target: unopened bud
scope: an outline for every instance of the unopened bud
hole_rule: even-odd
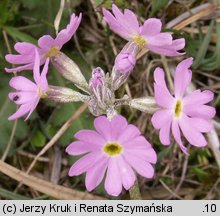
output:
[[[134,55],[131,53],[122,53],[122,52],[118,54],[115,60],[115,62],[114,66],[117,72],[125,73],[129,73],[133,70],[136,63],[136,59]]]
[[[99,67],[98,67],[94,69],[93,68],[92,74],[92,78],[90,80],[89,85],[91,90],[94,89],[98,88],[100,86],[104,85],[105,75],[104,71]]]
[[[78,101],[87,102],[89,101],[89,96],[84,95],[80,93],[69,88],[57,86],[49,86],[48,89],[45,94],[46,94],[46,96],[45,98],[49,100],[61,103],[78,102]]]
[[[115,97],[113,92],[109,89],[109,85],[108,81],[109,79],[108,74],[105,74],[103,70],[99,67],[96,67],[92,72],[92,76],[89,82],[90,92],[91,96],[90,97],[89,105],[89,109],[92,114],[96,116],[103,114],[105,114],[107,109],[114,104]]]
[[[140,48],[133,42],[128,42],[117,56],[115,60],[115,62],[111,75],[112,84],[111,88],[114,90],[117,90],[121,85],[125,83],[130,74],[134,68],[136,63],[136,57],[140,51]]]
[[[104,106],[109,103],[112,99],[112,93],[108,87],[107,84],[105,77],[105,73],[99,66],[92,71],[92,77],[90,80],[89,84],[90,90],[92,95],[94,95],[101,107],[102,105]]]
[[[151,114],[155,112],[158,108],[156,104],[156,102],[154,98],[152,97],[141,97],[143,98],[138,98],[130,100],[130,101],[129,105],[133,108],[137,109],[143,112],[149,113]]]
[[[68,57],[64,54],[61,52],[57,52],[59,53],[55,56],[51,57],[51,61],[52,63],[61,75],[68,80],[72,82],[79,88],[87,92],[88,92],[89,86],[88,88],[88,84],[85,78],[81,72],[81,71],[75,62]]]

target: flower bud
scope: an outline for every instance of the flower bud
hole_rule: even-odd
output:
[[[99,66],[92,71],[92,78],[90,80],[89,84],[90,90],[92,95],[94,95],[99,103],[105,103],[105,101],[109,101],[107,100],[111,98],[109,98],[111,94],[109,89],[108,89],[105,77],[105,73]]]
[[[89,101],[89,96],[84,95],[80,93],[69,88],[57,86],[49,86],[46,92],[45,93],[46,97],[44,98],[46,99],[57,102],[61,103],[78,102],[78,101],[87,102]]]
[[[140,50],[140,48],[133,42],[128,42],[121,51],[116,57],[115,62],[111,75],[112,84],[111,88],[114,90],[116,90],[124,83],[125,83],[130,74],[134,68],[136,63],[136,57],[138,54]]]
[[[68,57],[64,54],[61,52],[57,52],[59,53],[55,56],[51,57],[51,61],[52,63],[61,75],[68,80],[74,83],[76,86],[84,91],[88,92],[88,84],[85,78],[81,72],[81,71],[75,62]]]
[[[96,67],[98,68],[93,69],[92,74],[92,78],[90,79],[89,86],[91,90],[94,89],[98,88],[99,86],[103,86],[105,81],[105,74],[103,70],[99,67]]]
[[[116,70],[117,71],[123,73],[129,73],[133,70],[136,63],[136,59],[134,55],[132,54],[134,53],[124,53],[120,52],[117,56],[115,60],[115,62],[114,66]]]
[[[108,108],[114,104],[114,98],[115,100],[114,92],[111,91],[108,86],[109,85],[107,81],[108,81],[108,77],[100,67],[96,67],[92,72],[92,77],[89,82],[90,92],[91,94],[89,104],[89,109],[92,114],[96,116],[103,114],[105,114]]]
[[[146,113],[151,113],[151,114],[153,113],[158,109],[156,103],[155,99],[152,97],[141,97],[143,98],[138,98],[130,100],[129,104],[131,107],[139,110]]]

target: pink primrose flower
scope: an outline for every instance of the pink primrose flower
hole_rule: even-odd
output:
[[[169,56],[177,56],[185,54],[178,51],[185,47],[185,39],[181,38],[182,39],[173,40],[171,33],[167,33],[161,32],[162,24],[160,20],[155,18],[150,18],[145,21],[143,25],[140,25],[135,14],[131,11],[127,9],[124,10],[124,13],[121,12],[117,6],[114,3],[112,6],[112,13],[105,9],[103,9],[104,19],[108,24],[112,30],[126,40],[130,42],[134,42],[139,48],[147,48],[151,51],[158,54]]]
[[[19,118],[27,114],[27,116],[25,120],[28,119],[36,107],[39,102],[40,98],[46,97],[46,93],[45,93],[48,88],[48,83],[46,77],[46,75],[48,71],[49,58],[47,58],[43,69],[41,75],[40,72],[40,58],[38,53],[36,49],[35,51],[35,59],[33,72],[35,83],[26,78],[22,76],[16,76],[11,79],[9,83],[10,86],[16,90],[17,91],[9,93],[9,98],[17,104],[20,105],[19,109],[12,115],[7,119],[12,120],[14,120]]]
[[[139,129],[135,126],[128,123],[126,119],[120,115],[117,115],[110,121],[104,116],[97,117],[94,122],[95,130],[82,130],[75,134],[76,141],[72,143],[66,148],[66,152],[71,155],[78,155],[85,154],[69,169],[69,176],[78,176],[85,172],[86,172],[86,177],[85,182],[87,190],[91,191],[99,185],[106,174],[105,187],[107,193],[113,196],[118,196],[121,192],[123,187],[127,190],[132,187],[136,179],[136,175],[135,172],[146,178],[152,178],[154,175],[154,169],[151,163],[155,165],[157,158],[156,154],[151,145],[140,133]]]
[[[74,14],[72,14],[70,21],[70,22],[65,29],[61,30],[57,35],[55,39],[54,39],[49,35],[45,35],[41,37],[38,41],[38,46],[32,44],[27,42],[20,42],[16,43],[14,47],[15,49],[19,54],[9,54],[5,57],[8,62],[12,64],[18,64],[23,65],[11,69],[5,68],[6,72],[17,72],[25,70],[32,70],[34,66],[34,62],[35,50],[36,48],[40,56],[40,65],[43,65],[48,57],[52,57],[57,55],[57,54],[64,44],[68,42],[72,37],[77,29],[80,23],[81,19],[81,15],[80,13],[79,17]]]
[[[154,72],[154,81],[155,79],[154,87],[156,103],[161,108],[155,112],[152,118],[152,123],[155,128],[160,130],[159,135],[161,143],[165,145],[170,145],[170,131],[172,131],[173,136],[175,140],[178,144],[183,152],[187,154],[187,148],[183,145],[181,137],[181,132],[190,144],[197,147],[203,147],[207,145],[207,141],[202,133],[205,133],[210,131],[212,127],[211,120],[215,115],[216,111],[213,107],[206,105],[209,102],[213,100],[214,95],[211,91],[207,90],[203,91],[199,90],[195,90],[187,95],[185,95],[186,89],[191,81],[192,77],[192,73],[189,68],[193,62],[193,58],[188,58],[179,63],[176,68],[174,80],[174,96],[171,95],[169,91],[165,82],[164,72],[162,68],[157,68]]]

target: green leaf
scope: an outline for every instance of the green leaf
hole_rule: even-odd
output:
[[[153,0],[152,3],[152,10],[150,14],[150,16],[152,16],[161,9],[165,7],[166,7],[167,3],[168,5],[169,0]]]
[[[36,39],[35,39],[31,36],[13,27],[6,27],[4,28],[7,33],[16,41],[19,40],[17,41],[22,41],[29,42],[34,44],[38,44],[37,43]]]
[[[16,21],[17,21],[16,16],[19,12],[19,10],[20,2],[15,1],[11,0],[5,0],[3,1],[4,0],[0,1],[0,25],[7,25],[10,21],[10,23]]]
[[[105,0],[94,0],[95,6],[96,7],[97,7],[105,2]]]
[[[200,168],[196,167],[191,167],[189,172],[195,174],[197,177],[199,181],[203,181],[207,179],[208,179],[209,175],[209,174]]]
[[[46,138],[43,133],[39,130],[37,130],[33,135],[31,139],[31,144],[36,147],[43,147],[46,143]]]
[[[194,57],[195,58],[198,52],[198,50],[201,44],[201,40],[200,40],[197,38],[193,38],[188,35],[187,34],[185,38],[186,40],[186,45],[185,50],[187,55],[190,56]]]
[[[217,68],[217,61],[216,63],[217,56],[216,51],[212,56],[203,60],[200,66],[200,69],[207,71],[211,71]]]
[[[2,197],[8,200],[25,200],[30,199],[26,197],[13,192],[11,192],[2,188],[0,188],[0,197]]]
[[[210,43],[212,31],[214,24],[214,20],[212,20],[208,29],[208,31],[205,37],[204,38],[202,43],[199,49],[193,65],[193,68],[196,69],[199,67],[204,59],[208,49]]]

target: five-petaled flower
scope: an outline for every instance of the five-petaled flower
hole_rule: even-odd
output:
[[[88,191],[92,190],[100,184],[106,173],[105,186],[107,193],[113,196],[118,196],[122,190],[122,186],[127,190],[133,186],[136,179],[135,171],[142,176],[146,178],[152,178],[154,175],[154,169],[151,163],[155,165],[157,158],[156,154],[151,145],[140,133],[139,129],[135,126],[131,124],[128,124],[126,119],[120,115],[115,115],[110,122],[105,116],[101,116],[95,119],[94,124],[96,131],[92,130],[82,130],[75,134],[76,141],[71,144],[66,148],[66,152],[71,155],[77,155],[86,154],[80,159],[70,168],[69,173],[70,176],[77,176],[85,172],[86,172],[86,178],[85,183]]]
[[[161,68],[156,68],[154,75],[155,84],[154,85],[155,96],[156,102],[160,109],[153,114],[152,120],[153,126],[157,129],[161,129],[159,134],[161,143],[165,145],[170,145],[170,130],[172,130],[173,137],[179,145],[181,149],[184,153],[187,153],[187,148],[183,145],[181,137],[180,129],[185,137],[191,145],[198,147],[203,147],[207,145],[207,141],[202,133],[209,132],[212,127],[211,120],[215,114],[215,108],[214,108],[205,104],[213,100],[214,95],[211,91],[207,90],[203,91],[199,90],[195,90],[187,95],[185,93],[187,87],[191,81],[192,77],[192,72],[188,69],[192,64],[193,60],[192,58],[188,58],[177,65],[175,73],[174,82],[174,96],[172,96],[167,88],[165,81],[164,72]]]
[[[178,51],[185,47],[185,39],[184,38],[173,40],[171,33],[161,33],[162,24],[160,20],[155,18],[150,18],[145,21],[143,25],[139,25],[136,15],[131,11],[127,9],[124,10],[124,13],[121,12],[115,4],[112,5],[112,13],[103,8],[104,19],[108,24],[112,30],[126,40],[135,44],[141,49],[145,47],[151,51],[162,55],[171,56],[177,56],[185,54]]]
[[[16,76],[11,79],[9,83],[9,84],[12,88],[16,89],[16,92],[13,92],[9,93],[9,98],[16,103],[16,104],[21,105],[17,111],[7,119],[12,120],[14,120],[23,116],[27,114],[26,120],[27,119],[28,119],[31,114],[34,110],[39,102],[40,99],[46,97],[46,92],[48,88],[48,83],[46,77],[46,75],[48,71],[49,58],[47,58],[43,69],[41,75],[40,72],[40,58],[38,53],[36,49],[35,51],[34,66],[33,70],[33,74],[35,82],[35,83],[26,78],[22,76]]]
[[[81,21],[81,15],[80,13],[79,17],[74,14],[72,14],[70,21],[70,22],[65,29],[61,30],[57,35],[55,39],[54,39],[49,35],[45,35],[38,39],[38,46],[35,45],[27,42],[17,42],[14,47],[15,49],[19,54],[9,54],[5,57],[8,62],[12,64],[21,64],[22,66],[15,67],[10,69],[6,68],[6,72],[17,72],[25,70],[32,70],[34,66],[34,63],[35,49],[37,49],[40,56],[40,65],[43,65],[48,57],[52,57],[57,55],[57,54],[64,44],[68,42],[72,37],[77,29]]]

